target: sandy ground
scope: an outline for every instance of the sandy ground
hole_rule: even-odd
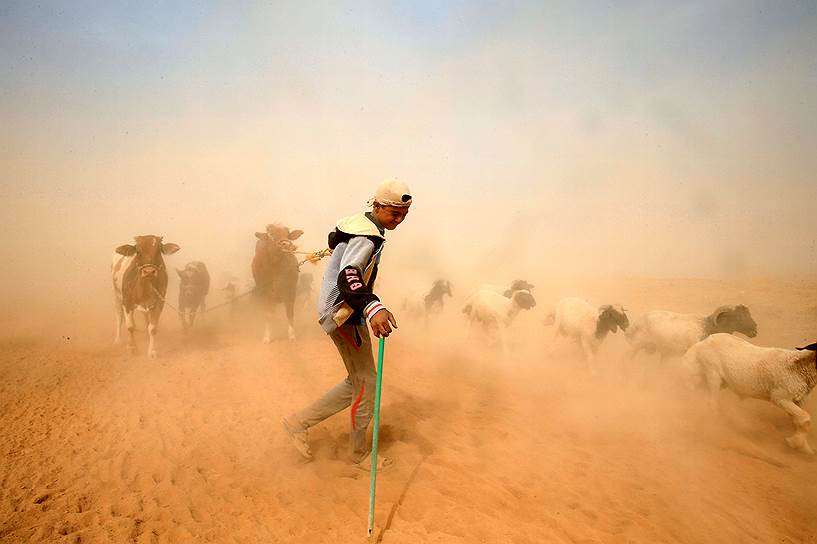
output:
[[[385,543],[513,542],[517,543],[734,542],[817,543],[817,460],[787,450],[783,438],[791,430],[787,415],[769,404],[723,393],[723,414],[711,414],[699,393],[682,388],[671,366],[659,369],[655,361],[639,360],[629,375],[621,370],[622,337],[603,346],[601,376],[589,377],[571,344],[557,346],[550,354],[542,321],[547,301],[558,295],[579,294],[597,302],[625,302],[633,316],[652,308],[707,312],[723,301],[748,303],[760,327],[757,344],[790,346],[817,339],[817,283],[788,281],[610,280],[565,293],[566,285],[537,286],[540,306],[514,324],[511,352],[505,357],[466,337],[454,305],[427,326],[404,319],[399,334],[387,341],[381,432],[382,451],[397,462],[379,477],[376,539]],[[240,324],[216,313],[189,336],[183,336],[173,315],[164,314],[157,360],[135,356],[111,345],[112,316],[77,312],[22,331],[5,326],[0,359],[0,542],[365,542],[369,477],[347,464],[348,413],[339,414],[311,431],[315,461],[303,461],[285,439],[278,420],[344,377],[333,346],[305,314],[300,320],[298,342],[286,342],[283,327],[272,345],[261,345],[261,326],[251,314]],[[804,405],[817,418],[815,394]],[[817,447],[817,430],[809,438]]]

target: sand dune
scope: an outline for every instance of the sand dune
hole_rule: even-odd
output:
[[[786,449],[783,438],[790,428],[787,417],[773,406],[724,394],[723,416],[710,414],[698,393],[679,388],[672,371],[641,361],[649,369],[635,377],[622,375],[616,361],[623,348],[618,337],[602,350],[603,373],[592,379],[584,370],[572,345],[561,345],[547,357],[539,314],[522,315],[512,338],[512,352],[506,357],[465,338],[456,309],[450,304],[447,314],[428,324],[405,322],[387,345],[381,437],[382,450],[397,462],[378,479],[377,540],[387,543],[445,542],[599,542],[817,542],[817,461]],[[95,317],[13,335],[9,331],[0,348],[0,542],[365,542],[369,477],[347,464],[348,414],[340,414],[311,431],[315,461],[304,462],[285,440],[278,420],[343,377],[334,348],[307,316],[302,316],[298,342],[288,344],[283,335],[269,346],[261,345],[259,323],[246,327],[215,316],[187,337],[168,313],[160,339],[160,358],[152,360],[109,345],[111,321]],[[612,281],[587,288],[583,296],[625,298],[635,313],[655,306],[702,311],[720,298],[741,297],[752,309],[761,331],[756,343],[789,345],[816,334],[815,283],[770,281],[739,284],[693,280]],[[539,287],[541,302],[559,289]],[[805,407],[817,416],[817,402],[812,396]]]

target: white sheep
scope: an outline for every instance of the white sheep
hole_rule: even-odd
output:
[[[629,325],[629,321],[624,308],[618,305],[603,305],[597,308],[582,298],[568,297],[558,301],[553,312],[546,318],[545,325],[554,325],[552,341],[552,347],[560,336],[571,338],[580,346],[585,356],[586,363],[591,372],[595,372],[594,363],[596,353],[600,345],[608,333],[616,333],[619,327],[625,331]]]
[[[513,280],[509,286],[503,286],[491,284],[481,284],[478,290],[481,291],[486,290],[501,294],[507,298],[510,298],[516,291],[526,291],[531,292],[535,286],[525,280]]]
[[[436,280],[432,285],[431,289],[420,294],[416,293],[405,297],[401,306],[402,312],[413,317],[422,317],[427,321],[430,314],[441,313],[443,309],[445,295],[452,297],[452,293],[451,282],[446,280]]]
[[[505,331],[521,310],[533,308],[536,304],[535,299],[529,291],[525,290],[516,291],[510,298],[489,289],[480,289],[468,298],[462,311],[469,319],[469,334],[475,324],[480,323],[486,332],[497,334],[503,351],[506,351]]]
[[[650,311],[636,320],[625,334],[631,346],[627,359],[632,360],[641,349],[649,353],[658,352],[663,360],[668,357],[682,355],[695,343],[715,333],[727,333],[740,332],[750,337],[757,336],[757,325],[746,306],[739,305],[735,306],[720,306],[708,316],[675,313],[667,311]]]
[[[716,395],[722,387],[727,387],[741,397],[749,397],[768,401],[780,407],[791,416],[796,432],[785,440],[790,447],[808,454],[814,453],[806,440],[811,417],[801,406],[805,398],[817,382],[817,343],[795,350],[778,348],[758,347],[744,340],[726,333],[717,333],[692,346],[684,356],[683,363],[695,381],[705,384],[710,394],[710,401],[714,408],[717,403]]]

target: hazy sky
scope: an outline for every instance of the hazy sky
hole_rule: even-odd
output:
[[[1,2],[0,7],[0,212],[5,220],[0,245],[6,258],[5,278],[47,280],[43,262],[72,279],[106,277],[110,251],[136,234],[157,233],[183,246],[174,264],[208,258],[245,274],[253,243],[252,232],[277,219],[307,231],[301,247],[318,250],[337,217],[358,211],[380,178],[396,175],[413,185],[416,204],[407,222],[394,236],[393,252],[418,269],[432,267],[437,275],[459,265],[501,279],[527,267],[558,271],[642,275],[815,274],[817,255],[817,2],[739,2],[568,2],[230,3],[207,5],[188,2]],[[433,252],[433,265],[420,262]]]

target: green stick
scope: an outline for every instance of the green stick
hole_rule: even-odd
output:
[[[377,461],[380,407],[381,395],[382,373],[385,338],[380,336],[379,340],[377,370],[376,389],[374,412],[373,435],[371,457],[371,475],[369,501],[368,528],[368,536],[371,537],[374,525],[375,495],[377,471]]]

